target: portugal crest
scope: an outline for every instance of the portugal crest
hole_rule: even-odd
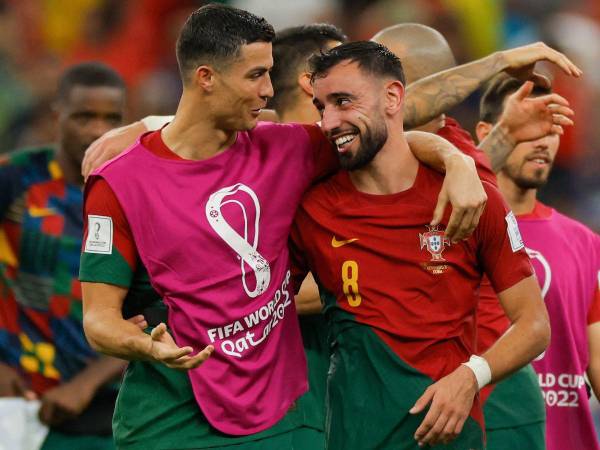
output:
[[[425,246],[431,255],[431,261],[446,261],[442,256],[442,252],[444,251],[444,246],[451,246],[449,239],[445,236],[443,231],[438,230],[438,226],[431,226],[427,225],[427,233],[419,233],[420,243],[420,247],[422,250]]]

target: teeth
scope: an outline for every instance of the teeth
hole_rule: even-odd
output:
[[[345,135],[335,139],[335,142],[338,147],[343,145],[352,141],[356,136],[355,134],[351,134],[349,135]]]

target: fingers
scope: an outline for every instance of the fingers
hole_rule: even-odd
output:
[[[166,324],[162,323],[159,324],[159,325],[154,328],[151,332],[151,337],[153,341],[158,341],[165,333],[167,329]]]
[[[563,115],[559,114],[553,114],[553,125],[558,125],[562,127],[567,126],[572,126],[574,125],[574,121],[567,117]]]
[[[435,421],[427,433],[421,438],[417,439],[420,446],[423,446],[427,444],[432,446],[437,444],[442,438],[442,434],[447,424],[448,420],[448,416],[443,412],[441,410]]]
[[[184,356],[173,361],[168,363],[165,363],[168,367],[179,370],[188,370],[193,369],[199,366],[207,360],[211,356],[214,351],[214,347],[210,345],[194,356]]]
[[[555,93],[551,93],[553,94],[548,94],[537,98],[538,101],[541,101],[547,105],[554,104],[566,106],[569,106],[569,101],[560,95]]]
[[[554,63],[558,66],[567,74],[576,77],[580,77],[583,72],[571,61],[563,54],[549,47],[545,46],[546,50],[546,59]]]
[[[129,322],[135,325],[142,330],[146,329],[148,326],[148,324],[144,316],[140,314],[135,316],[128,319]]]
[[[449,200],[445,187],[443,186],[438,196],[438,199],[434,211],[432,220],[430,223],[430,225],[434,226],[439,224],[443,217],[446,208],[448,204]]]
[[[531,81],[527,81],[513,94],[511,95],[515,96],[515,98],[519,100],[523,100],[529,96],[532,92],[534,87],[534,83]]]
[[[461,208],[457,208],[453,207],[452,212],[449,219],[448,224],[445,231],[445,235],[449,238],[452,243],[458,242],[457,236],[460,224],[467,209]]]
[[[443,426],[440,428],[437,424],[439,418],[441,414],[441,410],[434,402],[430,408],[423,421],[417,429],[414,436],[415,440],[418,442],[419,446],[423,446],[429,439],[432,439],[432,435],[429,434],[431,430],[436,429],[435,437],[443,428]],[[428,437],[427,441],[425,439],[426,435]],[[442,421],[446,418],[442,417]],[[445,425],[446,421],[442,424]]]
[[[425,390],[425,391],[419,399],[415,403],[409,411],[410,414],[417,414],[423,411],[426,406],[427,406],[434,396],[435,390],[430,387]]]
[[[478,223],[474,221],[475,215],[477,212],[478,208],[474,208],[472,209],[468,209],[463,216],[458,228],[455,238],[456,241],[467,239],[472,233],[475,229]]]

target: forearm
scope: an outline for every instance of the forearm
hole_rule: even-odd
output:
[[[483,151],[488,155],[494,173],[498,173],[504,166],[508,157],[514,148],[516,144],[506,129],[500,124],[496,124],[489,133],[479,145],[478,148]]]
[[[410,131],[405,133],[406,138],[410,148],[415,157],[421,162],[439,172],[444,173],[458,161],[465,162],[474,165],[473,159],[463,153],[445,139],[435,134],[419,131]]]
[[[82,282],[83,302],[83,323],[85,334],[92,348],[109,356],[130,360],[137,359],[148,359],[152,346],[151,337],[143,332],[138,326],[131,322],[123,319],[121,310],[123,302],[128,290],[117,286],[100,283],[94,283]]]
[[[533,310],[523,313],[489,350],[482,355],[490,366],[492,377],[492,382],[496,383],[530,362],[542,353],[548,345],[550,337],[550,330],[547,315],[540,315],[539,311]]]
[[[425,124],[463,101],[483,84],[496,74],[504,69],[506,65],[500,53],[493,53],[485,58],[440,72],[421,79],[407,86],[404,109],[404,124],[406,129],[414,128]]]

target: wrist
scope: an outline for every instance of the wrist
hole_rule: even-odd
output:
[[[446,154],[443,159],[444,165],[446,172],[450,172],[454,170],[461,170],[467,167],[476,170],[475,162],[473,158],[459,151]]]
[[[496,133],[503,141],[509,144],[513,147],[518,143],[515,137],[514,130],[507,121],[502,117],[493,128],[491,133]]]
[[[492,378],[491,369],[487,361],[482,357],[476,355],[472,355],[468,361],[460,364],[471,370],[474,376],[476,381],[477,389],[480,390],[488,384],[490,383]]]

